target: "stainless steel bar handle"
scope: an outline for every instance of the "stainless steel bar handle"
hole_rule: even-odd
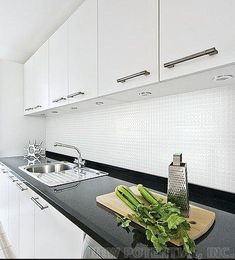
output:
[[[118,83],[124,83],[126,81],[136,77],[143,76],[143,75],[145,76],[150,75],[150,72],[146,70],[133,74],[129,75],[125,77],[118,79],[117,80]]]
[[[14,176],[9,176],[9,179],[13,180],[11,181],[13,182],[17,182],[19,180],[14,178],[16,177]]]
[[[34,109],[32,108],[31,106],[30,108],[26,108],[25,111],[29,111]]]
[[[38,203],[39,198],[37,197],[31,197],[31,200],[42,210],[46,209],[47,208],[49,207],[47,206],[43,206],[39,201]]]
[[[22,187],[23,183],[16,183],[17,187],[23,192],[24,191],[29,189],[27,188]]]
[[[38,105],[33,108],[33,109],[37,109],[43,107],[40,105]]]
[[[86,93],[82,92],[78,91],[80,92],[76,92],[68,95],[67,98],[72,98],[76,96],[83,95]]]
[[[67,100],[66,99],[65,97],[60,97],[60,98],[53,100],[52,103],[56,103],[63,100]]]
[[[187,61],[203,56],[207,55],[211,56],[217,54],[218,54],[218,50],[214,47],[191,55],[178,59],[174,60],[175,61],[168,62],[164,64],[164,67],[168,68],[172,68],[173,67],[177,64]]]

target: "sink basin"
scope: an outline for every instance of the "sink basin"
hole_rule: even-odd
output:
[[[67,164],[61,163],[54,163],[56,164],[52,164],[36,165],[32,165],[28,167],[26,167],[26,170],[32,173],[50,173],[54,172],[58,173],[62,171],[68,170],[73,168],[75,167]]]
[[[53,162],[55,163],[50,163],[30,165],[18,167],[20,169],[32,177],[36,179],[42,183],[47,185],[48,186],[53,187],[65,184],[82,181],[103,176],[108,175],[108,173],[89,168],[86,167],[82,168],[77,168],[75,164],[62,162]]]

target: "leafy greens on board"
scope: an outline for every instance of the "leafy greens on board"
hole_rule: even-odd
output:
[[[134,219],[144,226],[146,238],[151,242],[158,253],[159,253],[166,248],[166,244],[171,240],[179,240],[182,242],[184,251],[187,254],[194,254],[196,249],[194,241],[190,238],[187,232],[190,228],[190,225],[184,217],[180,214],[180,209],[170,202],[165,203],[161,200],[155,198],[153,194],[145,187],[141,183],[137,186],[140,193],[145,200],[149,202],[149,206],[145,205],[143,200],[137,197],[127,186],[121,185],[117,186],[115,190],[116,195],[129,207],[135,212],[131,216],[132,219]],[[117,220],[123,228],[127,228],[131,221],[128,217],[124,217],[118,216]]]

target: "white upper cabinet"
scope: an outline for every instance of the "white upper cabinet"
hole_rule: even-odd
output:
[[[47,109],[48,107],[48,41],[42,45],[34,55],[25,63],[24,68],[24,106],[25,114],[36,112]]]
[[[235,22],[235,0],[229,0],[135,0],[85,0],[76,11],[26,63],[24,67],[24,114],[29,114],[72,103],[116,93],[111,99],[125,99],[126,90],[141,87],[148,88],[150,84],[159,83],[162,87],[165,83],[159,82],[235,63],[235,31],[232,27]],[[176,87],[167,93],[172,95],[180,87]],[[135,97],[129,99],[135,100]]]
[[[230,63],[235,61],[235,32],[234,28],[235,18],[234,12],[235,8],[235,0],[225,0],[227,1],[215,0],[161,0],[160,5],[160,80],[164,80],[200,71]],[[165,67],[163,64],[195,54],[197,58],[191,59],[177,64],[173,67]],[[211,48],[215,48],[218,52],[217,54],[211,50],[212,55],[209,55],[210,50],[208,54],[198,57],[198,53],[202,52]]]
[[[61,26],[52,36],[49,40],[49,107],[53,107],[67,103],[68,87],[68,24],[67,22]]]
[[[69,102],[74,102],[87,99],[92,98],[97,96],[97,0],[86,0],[78,9],[68,20],[69,32],[69,54],[68,58],[69,62],[69,91],[68,96]]]
[[[35,99],[34,108],[34,112],[48,108],[48,42],[47,42],[42,45],[34,55],[33,57],[34,61],[34,78],[33,78],[35,86],[34,91]]]
[[[98,65],[99,71],[99,95],[103,95],[120,91],[153,83],[158,81],[158,1],[154,0],[98,0],[98,36],[99,61]]]
[[[33,58],[30,58],[24,65],[24,113],[27,114],[32,112],[34,105],[34,101],[35,97],[34,88],[33,74],[34,70],[34,62]]]

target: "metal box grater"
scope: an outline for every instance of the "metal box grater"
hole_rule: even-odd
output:
[[[187,164],[182,162],[182,154],[178,153],[173,155],[173,161],[169,166],[168,184],[167,195],[167,201],[174,203],[175,205],[181,209],[181,212],[183,216],[188,217],[189,215],[189,197],[188,188],[187,169]]]

